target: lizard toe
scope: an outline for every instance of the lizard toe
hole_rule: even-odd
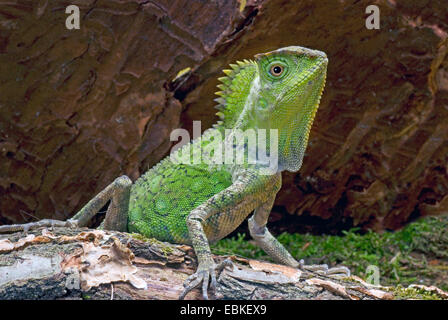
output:
[[[179,295],[179,300],[183,300],[189,292],[202,284],[202,295],[204,300],[208,300],[208,290],[210,279],[212,279],[212,284],[211,288],[213,289],[213,284],[216,288],[216,276],[214,285],[213,282],[213,277],[215,276],[214,269],[216,268],[211,268],[211,270],[199,270],[195,273],[187,278],[183,285],[184,285],[184,289],[180,296]]]
[[[337,267],[331,268],[327,271],[326,275],[330,275],[341,276],[349,277],[351,273],[350,274],[350,270],[346,267],[344,266],[341,266]]]
[[[315,265],[304,265],[303,261],[302,259],[299,263],[299,268],[308,271],[314,272],[327,276],[346,276],[346,277],[350,276],[350,271],[347,267],[343,266],[333,267],[334,268],[329,268],[327,264]]]

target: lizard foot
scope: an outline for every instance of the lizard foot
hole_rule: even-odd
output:
[[[300,259],[300,264],[299,268],[308,271],[310,271],[322,274],[328,276],[340,276],[349,277],[351,273],[350,274],[350,270],[347,267],[343,266],[328,268],[328,264],[314,265],[304,265],[304,261]]]
[[[215,294],[217,284],[217,280],[216,274],[218,277],[226,266],[234,267],[232,261],[228,258],[223,261],[217,265],[213,262],[210,264],[201,266],[199,264],[197,271],[192,275],[188,277],[184,284],[184,289],[180,296],[179,295],[179,300],[183,300],[187,294],[193,289],[197,287],[202,284],[202,293],[204,300],[208,300],[208,293],[209,281],[212,292],[214,296]]]
[[[41,227],[77,227],[77,220],[68,220],[64,221],[49,219],[44,219],[39,221],[23,224],[15,224],[0,226],[0,233],[6,233],[17,232],[21,231],[26,233],[30,230],[35,229]]]

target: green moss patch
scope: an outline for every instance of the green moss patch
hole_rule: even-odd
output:
[[[326,263],[331,266],[342,265],[349,267],[352,273],[366,279],[368,266],[373,265],[379,268],[380,276],[379,280],[381,285],[406,287],[410,284],[434,285],[444,290],[448,290],[448,217],[427,217],[410,224],[398,231],[380,234],[370,231],[364,234],[359,233],[359,227],[343,232],[343,236],[298,234],[281,233],[277,238],[296,259],[304,259],[307,264],[317,264]],[[227,254],[234,254],[249,258],[270,260],[268,256],[251,241],[247,239],[245,234],[239,234],[237,237],[220,241],[212,247],[214,253],[222,255]],[[405,290],[418,291],[417,289],[405,289],[400,294],[404,295],[413,293]]]

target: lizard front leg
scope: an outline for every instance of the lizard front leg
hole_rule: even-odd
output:
[[[124,175],[117,178],[109,185],[91,200],[74,216],[70,220],[75,221],[78,226],[87,226],[88,223],[109,200],[111,201],[107,210],[105,220],[100,224],[100,229],[111,230],[126,232],[127,230],[127,223],[129,203],[130,193],[132,182],[126,175]]]
[[[209,281],[211,282],[211,289],[214,291],[216,287],[216,271],[219,273],[227,265],[231,265],[230,261],[224,261],[221,265],[216,265],[213,260],[211,253],[208,239],[204,230],[205,224],[208,228],[210,237],[216,240],[222,237],[222,230],[234,230],[250,213],[259,204],[265,190],[272,178],[268,176],[260,176],[255,172],[247,170],[236,178],[231,186],[213,196],[195,209],[191,211],[187,219],[187,224],[190,239],[198,260],[198,268],[195,274],[189,277],[184,284],[185,288],[179,298],[183,299],[187,293],[202,283],[202,291],[204,299],[209,299],[207,294]]]
[[[187,224],[191,242],[198,260],[198,267],[195,273],[186,280],[184,284],[184,289],[178,299],[183,299],[187,293],[202,283],[202,291],[203,297],[206,301],[208,298],[208,286],[210,280],[210,286],[213,292],[216,290],[216,274],[219,274],[227,265],[231,265],[230,260],[224,260],[221,264],[216,265],[212,257],[210,246],[202,225],[207,218],[215,211],[210,207],[210,199],[207,203],[197,208],[190,213],[187,219]]]
[[[346,276],[350,276],[350,271],[346,266],[336,267],[329,269],[326,264],[320,265],[304,265],[302,261],[298,262],[268,230],[266,226],[270,212],[273,206],[276,194],[274,193],[266,202],[256,209],[252,217],[248,220],[249,230],[251,235],[254,239],[259,247],[263,249],[269,256],[279,263],[293,267],[298,267],[305,270],[321,272],[327,275],[336,274],[342,274]]]
[[[275,198],[275,194],[268,200],[255,210],[254,214],[248,221],[249,230],[252,237],[256,242],[258,246],[277,262],[286,265],[293,267],[299,267],[300,265],[284,247],[268,230],[266,226],[267,220],[272,209]]]

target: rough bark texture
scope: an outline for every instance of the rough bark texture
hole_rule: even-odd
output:
[[[298,231],[300,223],[313,231],[333,231],[354,225],[383,229],[394,229],[419,216],[442,214],[448,212],[448,61],[447,56],[448,8],[445,1],[414,0],[376,1],[381,11],[381,30],[366,30],[364,10],[372,1],[282,1],[278,0],[248,1],[242,13],[238,1],[91,0],[51,1],[15,0],[0,5],[0,223],[21,222],[51,217],[61,220],[70,216],[118,175],[127,173],[133,180],[166,155],[170,147],[169,132],[180,126],[190,129],[192,120],[201,120],[203,131],[215,121],[212,99],[220,70],[236,59],[249,58],[255,54],[288,45],[301,45],[326,51],[330,60],[326,90],[311,135],[310,144],[300,174],[285,173],[283,187],[277,199],[272,220],[281,230]],[[68,4],[79,4],[82,17],[80,30],[67,30],[65,9]],[[173,82],[177,72],[191,67],[190,72]]]
[[[189,246],[177,246],[152,240],[144,241],[124,233],[84,229],[55,228],[51,230],[43,229],[35,230],[27,234],[17,233],[10,235],[0,235],[0,299],[176,299],[183,290],[183,281],[196,269],[195,260],[189,256],[193,251]],[[266,299],[341,300],[364,300],[421,298],[448,299],[448,294],[434,287],[415,286],[407,289],[396,289],[369,285],[357,277],[345,278],[331,278],[308,272],[301,272],[296,269],[264,262],[239,258],[235,259],[235,269],[225,269],[218,279],[217,299],[238,299],[251,300]],[[201,299],[201,292],[197,289],[187,295],[187,299]]]
[[[311,134],[310,143],[300,173],[283,173],[283,187],[276,200],[276,209],[270,220],[282,230],[332,232],[355,224],[380,230],[395,229],[420,216],[444,214],[448,213],[448,68],[448,7],[444,1],[377,1],[381,14],[381,30],[368,30],[365,26],[365,9],[372,1],[311,1],[266,1],[261,7],[255,19],[241,38],[221,50],[213,60],[196,71],[207,79],[182,101],[187,107],[183,118],[185,126],[198,118],[208,125],[214,121],[208,108],[204,108],[213,96],[217,73],[210,73],[212,63],[222,65],[285,45],[297,44],[325,51],[329,57],[327,85]]]
[[[0,166],[1,215],[3,221],[18,221],[29,220],[31,214],[39,218],[51,216],[62,220],[68,217],[120,174],[126,174],[135,179],[164,156],[170,148],[169,133],[178,126],[182,105],[166,87],[180,70],[198,65],[210,57],[218,44],[231,34],[235,35],[239,25],[244,20],[235,1],[141,1],[137,0],[121,1],[38,1],[12,1],[0,5],[0,86],[0,148],[2,159]],[[80,30],[68,30],[65,26],[65,8],[71,3],[79,6],[82,17]]]

